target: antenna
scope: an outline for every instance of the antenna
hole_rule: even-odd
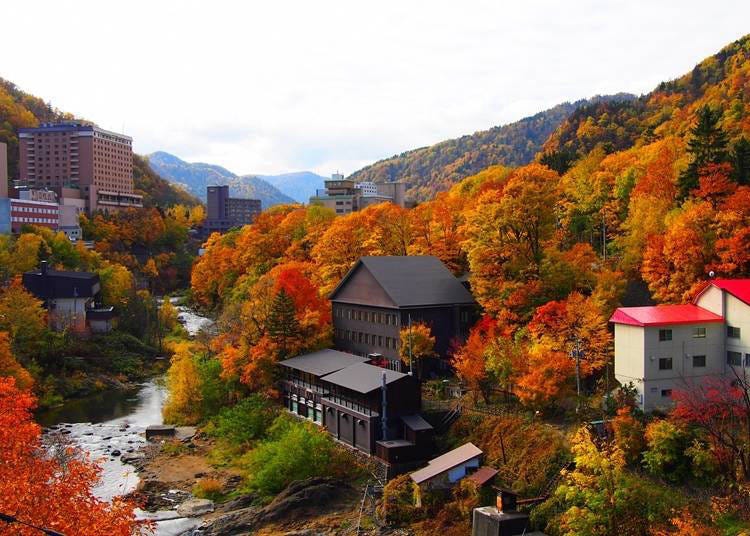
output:
[[[382,413],[381,423],[382,433],[382,441],[388,441],[387,415],[387,374],[385,368],[382,373]]]

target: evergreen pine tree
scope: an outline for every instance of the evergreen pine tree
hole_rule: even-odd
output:
[[[713,110],[707,105],[699,109],[697,113],[697,123],[691,130],[692,137],[688,143],[688,153],[692,156],[692,160],[687,169],[680,175],[678,183],[680,199],[685,199],[693,189],[699,187],[699,175],[702,168],[709,164],[717,164],[726,162],[728,158],[727,147],[728,142],[726,134],[719,125],[723,112],[719,109]]]
[[[733,169],[733,177],[738,184],[745,185],[750,185],[750,141],[743,136],[734,145],[731,158]]]
[[[293,341],[301,336],[301,329],[298,321],[296,315],[294,302],[291,296],[282,288],[275,296],[267,322],[267,332],[272,341],[278,345],[282,358],[287,357]]]

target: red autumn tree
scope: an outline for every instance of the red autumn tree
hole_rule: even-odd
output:
[[[746,480],[750,478],[750,384],[746,378],[737,375],[731,380],[724,378],[710,378],[674,392],[675,407],[671,415],[673,419],[693,425],[703,430],[711,445],[711,450],[720,465],[727,468],[727,476],[733,479],[742,478]]]
[[[0,377],[0,512],[22,521],[70,535],[83,536],[132,536],[137,528],[133,503],[117,498],[110,503],[97,499],[91,492],[99,477],[99,469],[74,449],[66,448],[61,456],[51,456],[43,446],[40,427],[33,422],[31,413],[36,401],[29,392],[17,390],[15,379]],[[0,526],[0,534],[27,536],[37,536],[39,531],[16,524]]]

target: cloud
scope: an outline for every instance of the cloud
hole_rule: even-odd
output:
[[[617,91],[646,92],[660,81],[680,75],[702,59],[743,34],[750,12],[750,2],[734,0],[711,12],[711,24],[705,24],[707,6],[700,0],[667,0],[659,2],[611,0],[552,1],[410,1],[382,0],[375,2],[281,0],[272,2],[131,1],[126,10],[115,4],[87,0],[71,3],[42,0],[13,7],[14,24],[4,26],[4,40],[15,45],[15,52],[4,55],[2,76],[63,109],[97,121],[104,127],[133,135],[137,152],[165,150],[191,161],[209,161],[240,173],[273,173],[309,169],[327,174],[338,169],[349,174],[362,165],[413,148],[512,121],[564,101]],[[65,53],[73,42],[78,53]]]

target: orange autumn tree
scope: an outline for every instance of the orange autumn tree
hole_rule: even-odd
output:
[[[250,296],[241,307],[239,330],[225,333],[215,339],[212,345],[221,358],[225,378],[235,377],[253,389],[272,389],[274,365],[277,361],[327,346],[330,340],[331,313],[328,303],[311,279],[314,267],[308,263],[290,262],[276,267],[259,279],[249,292]]]
[[[116,498],[110,503],[99,500],[91,492],[99,477],[100,469],[73,448],[66,448],[62,456],[51,456],[42,443],[41,427],[32,421],[32,411],[36,402],[31,393],[17,389],[15,379],[0,377],[0,513],[12,516],[19,520],[59,532],[68,536],[131,536],[137,532],[139,525],[135,520],[134,504],[121,498]],[[40,531],[15,524],[0,524],[0,534],[24,536],[37,536]]]
[[[489,402],[493,389],[499,388],[510,394],[513,390],[513,385],[519,366],[521,355],[520,344],[512,338],[507,330],[501,328],[497,321],[485,315],[471,330],[466,343],[455,351],[452,358],[452,364],[458,375],[466,384],[472,392],[481,394],[485,402]]]

